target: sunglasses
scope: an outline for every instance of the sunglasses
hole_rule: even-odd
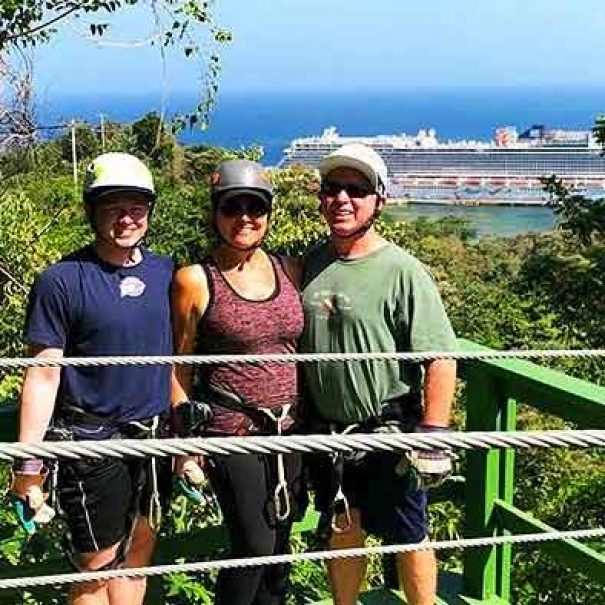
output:
[[[238,199],[236,198],[223,203],[219,203],[217,209],[223,216],[231,218],[233,217],[247,215],[254,218],[259,218],[268,214],[270,208],[269,204],[260,198],[248,199]]]
[[[343,183],[336,181],[327,181],[321,184],[320,194],[325,196],[336,197],[340,192],[344,190],[349,198],[363,198],[375,192],[374,188],[370,184],[354,183]]]

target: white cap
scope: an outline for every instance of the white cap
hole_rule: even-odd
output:
[[[363,174],[375,189],[379,190],[381,184],[386,192],[388,183],[387,170],[386,164],[379,154],[370,147],[360,143],[351,143],[343,146],[334,151],[322,159],[319,165],[319,169],[322,179],[326,177],[332,171],[339,168],[348,168],[356,170]]]

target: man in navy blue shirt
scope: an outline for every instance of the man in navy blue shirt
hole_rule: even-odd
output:
[[[25,335],[33,357],[132,355],[172,355],[169,297],[173,268],[171,259],[153,254],[142,245],[156,198],[151,173],[141,161],[129,154],[111,153],[100,156],[88,167],[84,197],[85,209],[95,236],[94,242],[57,262],[42,273],[31,290]],[[168,410],[171,367],[159,366],[108,366],[81,368],[28,368],[21,393],[19,441],[35,443],[51,436],[74,440],[156,436],[158,425]],[[170,474],[155,461],[107,459],[61,462],[58,471],[58,499],[68,527],[67,542],[71,561],[80,570],[99,570],[121,565],[128,567],[144,566],[150,562],[161,505],[159,494],[168,495]],[[144,601],[145,578],[73,584],[69,602],[75,605],[139,605]],[[40,488],[45,473],[40,460],[28,460],[15,467],[12,491],[30,513],[40,504]]]

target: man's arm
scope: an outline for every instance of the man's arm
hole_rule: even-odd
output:
[[[451,359],[436,359],[425,364],[424,394],[424,414],[420,425],[436,427],[448,427],[450,422],[450,412],[456,386],[456,361]]]
[[[35,443],[42,441],[51,419],[55,405],[56,397],[60,382],[61,368],[57,367],[34,367],[27,369],[22,387],[19,414],[19,442]],[[40,358],[63,357],[63,350],[58,348],[48,348],[33,346],[29,350],[30,356]]]

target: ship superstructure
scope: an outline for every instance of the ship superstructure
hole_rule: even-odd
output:
[[[421,202],[545,203],[546,196],[539,178],[556,174],[574,192],[593,197],[605,196],[605,158],[590,131],[578,130],[550,129],[537,125],[519,134],[514,127],[497,128],[491,141],[459,140],[439,141],[434,129],[421,130],[415,135],[341,136],[334,127],[326,129],[321,136],[295,139],[285,151],[279,166],[286,167],[296,163],[316,168],[322,157],[345,143],[360,142],[371,146],[382,156],[388,166],[391,198]]]

